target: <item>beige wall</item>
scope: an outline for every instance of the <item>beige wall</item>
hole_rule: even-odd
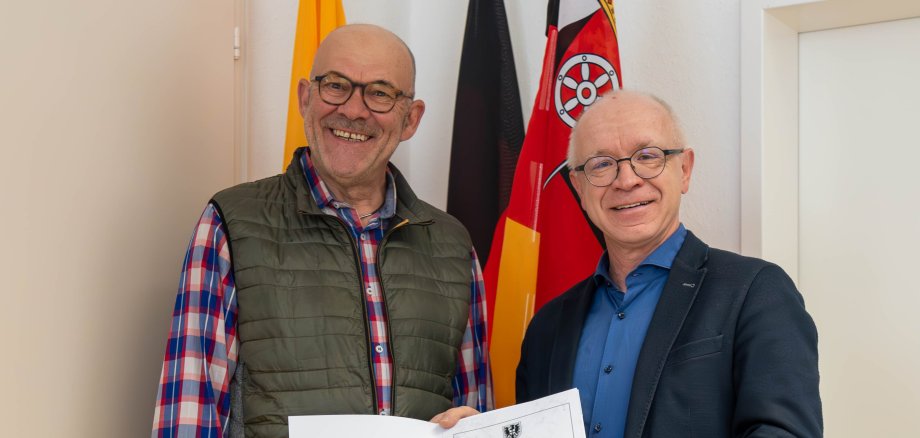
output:
[[[79,2],[3,1],[0,19],[0,228],[5,236],[0,253],[0,277],[5,280],[0,302],[0,334],[4,338],[0,363],[0,423],[3,436],[128,437],[149,434],[159,369],[175,294],[180,260],[194,222],[212,191],[234,182],[232,29],[235,3],[224,0],[153,0],[143,1],[87,0]]]

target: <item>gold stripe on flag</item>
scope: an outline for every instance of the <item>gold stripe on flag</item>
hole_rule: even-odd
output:
[[[534,313],[534,309],[540,241],[540,234],[534,230],[507,217],[505,227],[497,289],[501,292],[496,295],[495,314],[502,316],[494,318],[493,336],[491,340],[490,352],[496,408],[513,405],[515,401],[515,374],[520,355],[520,348],[526,328]]]

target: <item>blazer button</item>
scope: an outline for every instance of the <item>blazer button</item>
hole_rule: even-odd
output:
[[[613,370],[613,366],[608,364],[603,370],[605,374],[610,374]]]
[[[623,318],[624,320],[626,316],[625,312],[619,312],[618,314],[617,312],[617,317],[622,320]]]
[[[601,423],[596,423],[593,428],[594,432],[597,433],[601,432],[602,428],[602,427]]]

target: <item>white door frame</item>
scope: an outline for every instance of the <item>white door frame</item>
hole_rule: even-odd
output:
[[[920,17],[920,2],[913,0],[742,0],[741,5],[741,250],[743,254],[764,258],[782,266],[795,282],[798,278],[798,105],[798,37],[800,33],[909,18]]]

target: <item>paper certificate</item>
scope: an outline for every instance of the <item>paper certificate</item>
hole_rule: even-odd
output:
[[[391,416],[355,415],[289,416],[289,438],[339,437],[416,438],[585,438],[580,399],[576,388],[560,393],[529,402],[495,410],[463,419],[452,429],[444,429],[436,424],[418,420]]]

